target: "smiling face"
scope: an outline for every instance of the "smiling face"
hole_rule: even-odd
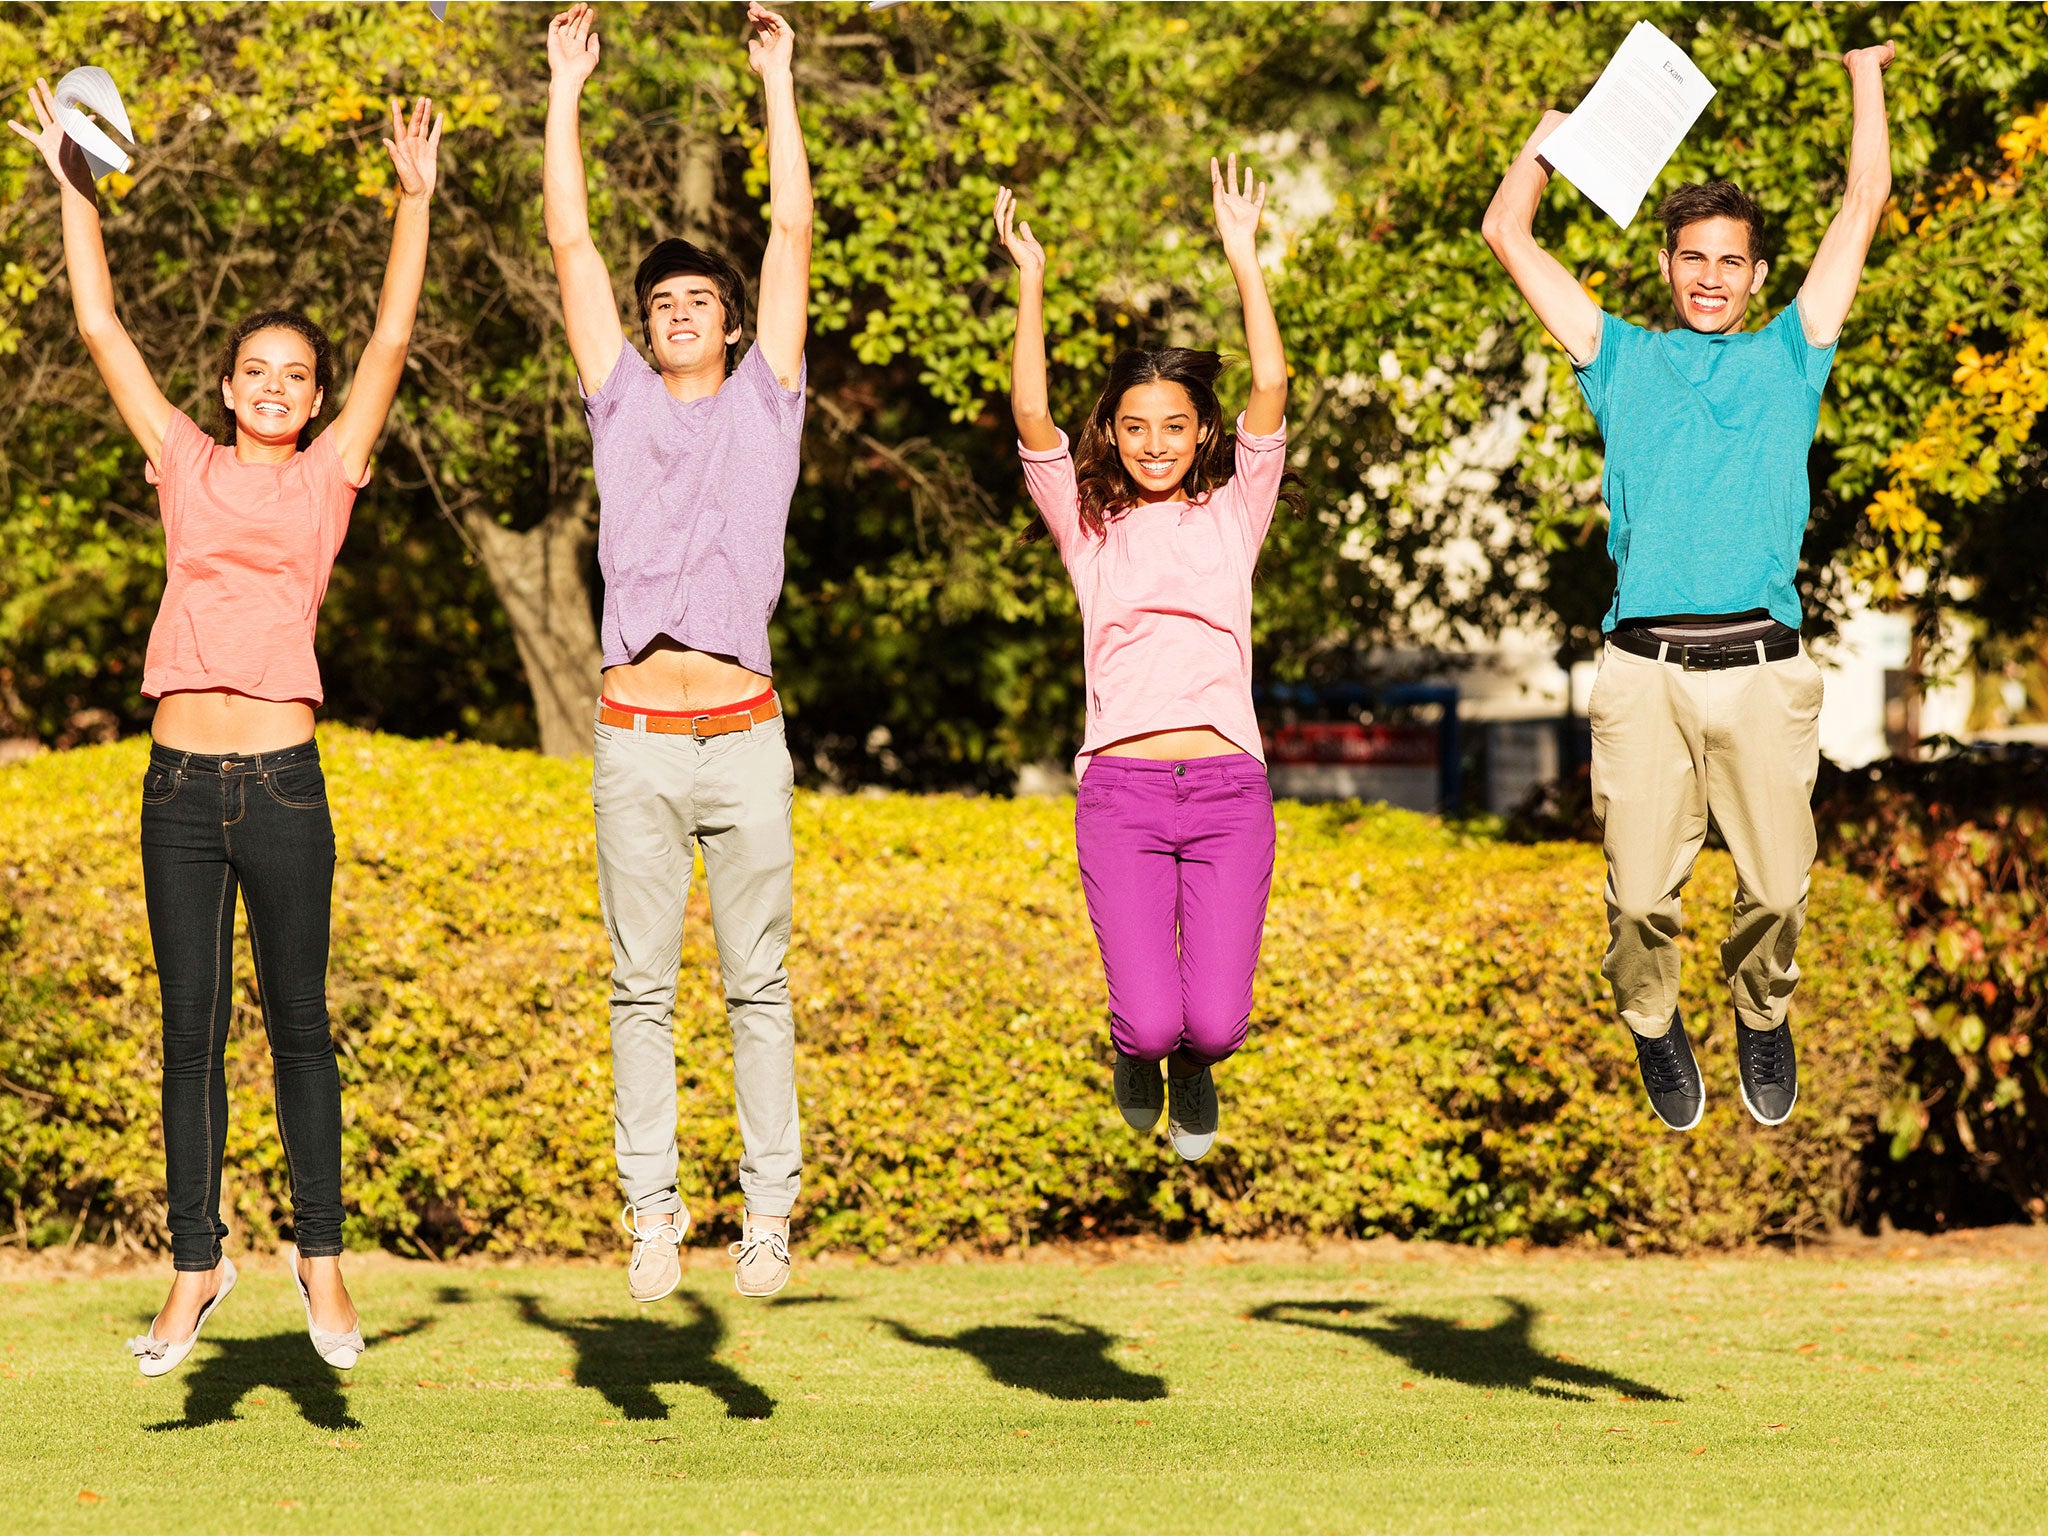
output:
[[[1680,319],[1690,329],[1712,335],[1739,329],[1749,299],[1761,289],[1769,264],[1753,258],[1749,228],[1743,221],[1723,216],[1693,221],[1677,231],[1670,250],[1659,250],[1660,269],[1670,285]]]
[[[657,367],[664,373],[689,373],[715,367],[722,376],[727,348],[739,342],[739,328],[728,328],[718,285],[711,277],[697,274],[680,274],[661,281],[649,296],[647,331]]]
[[[1116,407],[1112,428],[1120,461],[1145,500],[1176,499],[1205,435],[1194,401],[1182,384],[1157,379],[1127,389]]]
[[[237,437],[265,445],[296,446],[301,432],[322,407],[323,391],[318,387],[314,346],[295,330],[268,327],[250,334],[240,345],[232,372],[220,382],[224,404],[236,423]]]

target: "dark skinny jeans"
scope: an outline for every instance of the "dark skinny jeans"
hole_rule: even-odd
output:
[[[175,1269],[204,1272],[218,1265],[227,1228],[218,1214],[228,1113],[224,1060],[233,993],[233,935],[237,889],[242,890],[273,1071],[278,1125],[291,1179],[297,1246],[308,1257],[342,1253],[340,1090],[325,993],[335,843],[317,747],[309,742],[280,751],[238,758],[153,749],[143,785],[141,839],[148,918],[161,987],[163,1022],[163,1117],[170,1231]]]

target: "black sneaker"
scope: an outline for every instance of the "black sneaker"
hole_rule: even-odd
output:
[[[1674,1012],[1671,1026],[1663,1036],[1653,1038],[1634,1034],[1641,1075],[1654,1111],[1668,1127],[1686,1132],[1698,1126],[1704,1110],[1704,1085],[1679,1014]]]
[[[1797,1062],[1789,1021],[1771,1030],[1760,1030],[1738,1023],[1736,1033],[1742,1102],[1755,1120],[1766,1126],[1780,1125],[1789,1117],[1797,1099]]]

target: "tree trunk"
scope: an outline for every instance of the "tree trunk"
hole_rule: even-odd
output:
[[[589,571],[597,531],[595,509],[588,491],[570,501],[558,502],[541,523],[526,533],[515,532],[476,512],[465,513],[464,522],[478,546],[489,578],[508,616],[533,698],[542,752],[558,758],[589,753],[601,667],[601,650],[594,620]]]

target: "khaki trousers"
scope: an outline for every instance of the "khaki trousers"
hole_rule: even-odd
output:
[[[1589,705],[1593,808],[1603,826],[1610,944],[1603,965],[1623,1021],[1639,1035],[1666,1033],[1679,1003],[1681,897],[1712,818],[1731,852],[1737,875],[1731,930],[1720,954],[1740,1024],[1770,1030],[1784,1021],[1799,974],[1795,957],[1817,845],[1810,801],[1817,774],[1822,675],[1805,651],[1785,660],[1714,671],[1695,671],[1607,646]]]
[[[638,1212],[655,1215],[678,1210],[677,1079],[672,1027],[685,907],[697,848],[702,850],[734,1053],[734,1078],[743,1152],[738,1178],[749,1210],[769,1217],[790,1215],[799,1194],[802,1163],[794,1057],[795,1030],[784,961],[792,930],[792,767],[780,718],[745,731],[704,739],[596,724],[593,788],[600,899],[614,955],[610,1016],[615,1100],[615,1151],[622,1190]]]

